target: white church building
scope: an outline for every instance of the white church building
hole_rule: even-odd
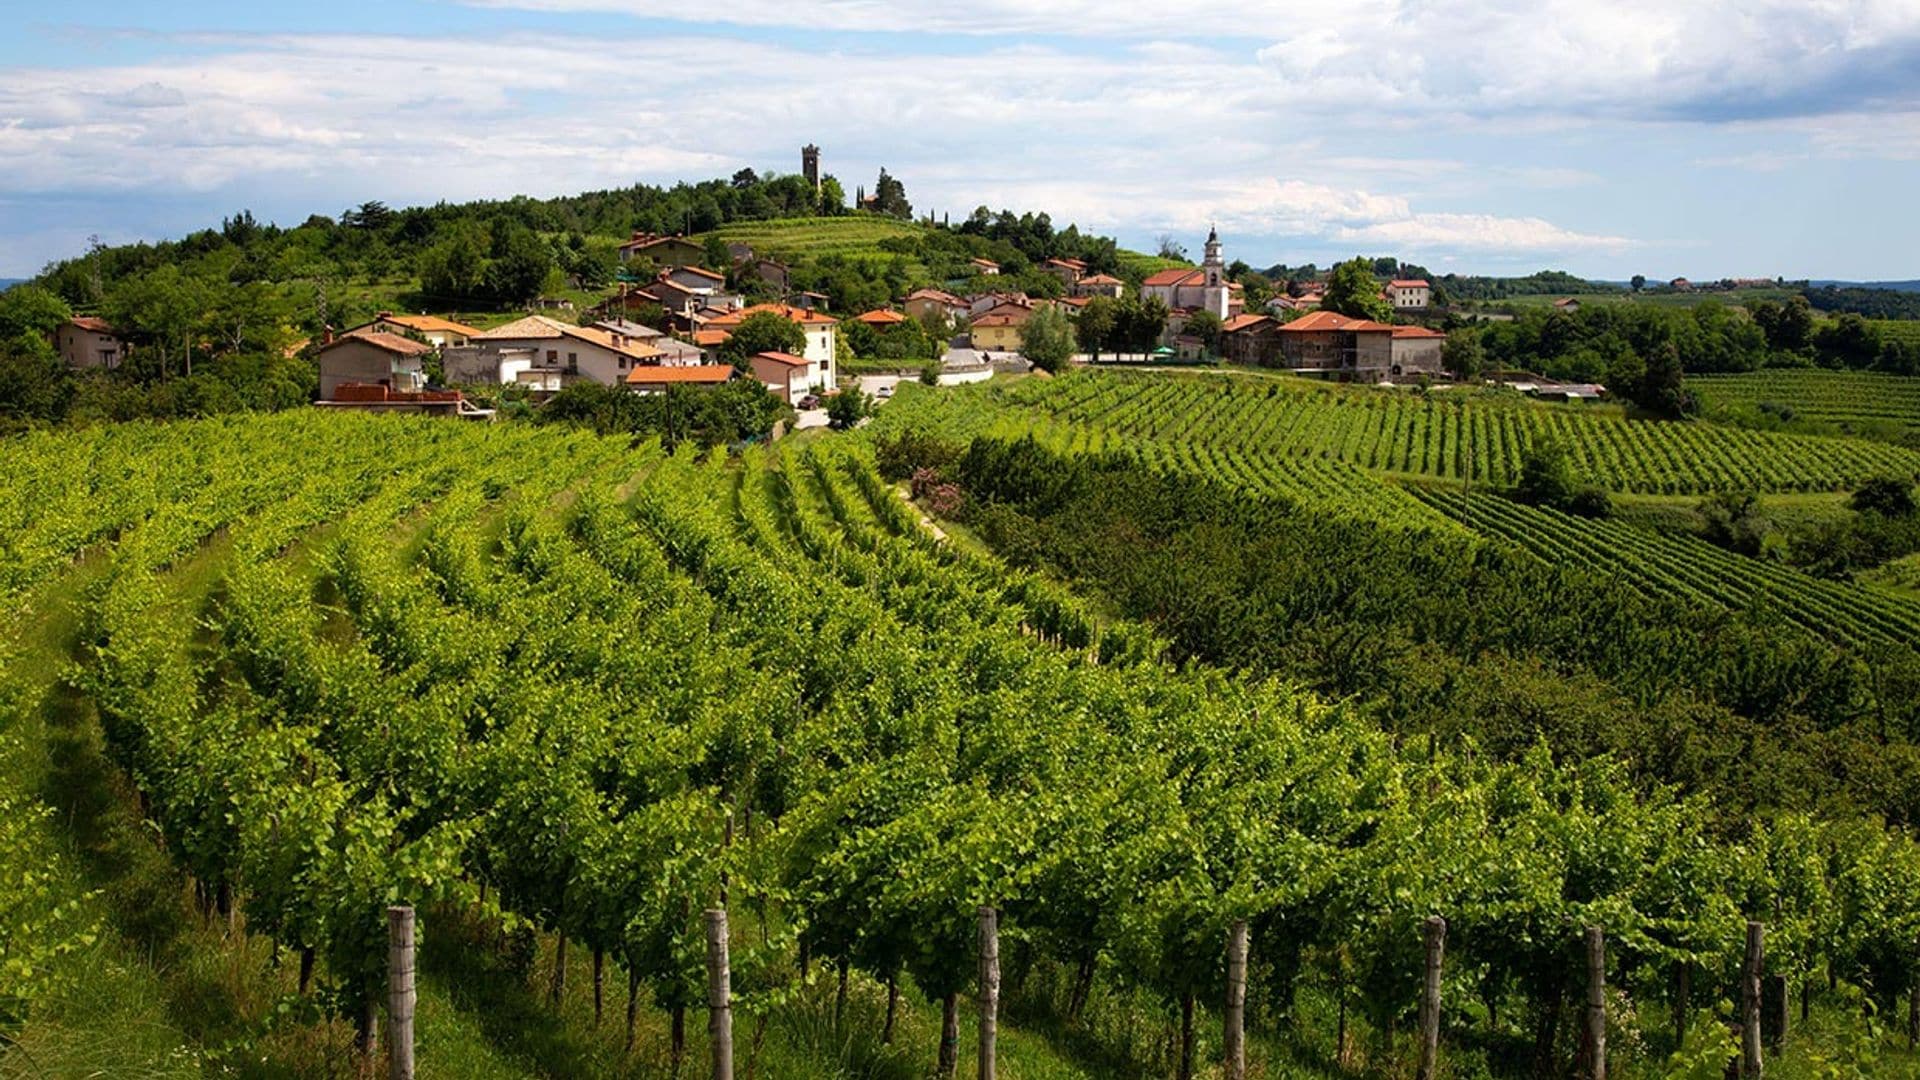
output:
[[[1197,269],[1173,269],[1161,271],[1146,278],[1142,283],[1140,292],[1143,298],[1158,298],[1172,311],[1209,310],[1224,321],[1230,316],[1230,305],[1233,291],[1227,279],[1217,229],[1212,229],[1207,237],[1203,265]]]

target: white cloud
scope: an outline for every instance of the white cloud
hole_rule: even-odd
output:
[[[1635,245],[1630,238],[1575,232],[1535,217],[1503,217],[1480,214],[1432,213],[1410,215],[1337,230],[1335,239],[1363,244],[1382,245],[1399,252],[1454,252],[1559,254],[1591,251],[1620,252]]]

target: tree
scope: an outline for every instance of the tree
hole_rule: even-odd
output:
[[[1118,304],[1112,297],[1103,295],[1091,298],[1081,311],[1076,324],[1076,336],[1081,346],[1097,361],[1102,350],[1108,347],[1114,336],[1118,319]]]
[[[1771,523],[1761,514],[1758,497],[1751,492],[1718,492],[1709,496],[1699,504],[1698,511],[1702,521],[1702,534],[1712,543],[1740,554],[1755,556],[1761,552],[1766,537],[1771,530]]]
[[[374,200],[343,212],[340,222],[343,227],[367,231],[376,231],[385,227],[393,218],[393,211],[382,202]]]
[[[748,315],[720,347],[720,354],[738,368],[745,369],[751,357],[763,352],[774,351],[798,355],[804,351],[806,343],[805,333],[800,326],[782,315],[769,311],[761,311]]]
[[[1464,327],[1450,331],[1442,348],[1442,362],[1444,369],[1459,380],[1468,381],[1477,378],[1485,366],[1485,351],[1477,331]]]
[[[1831,323],[1813,335],[1813,344],[1821,362],[1830,366],[1848,368],[1865,368],[1870,366],[1879,355],[1881,344],[1878,331],[1861,315],[1849,312],[1841,314]]]
[[[1373,273],[1371,263],[1366,258],[1355,258],[1342,263],[1335,267],[1329,276],[1321,305],[1322,309],[1332,311],[1357,319],[1384,321],[1391,317],[1391,309],[1381,294],[1382,286]]]
[[[818,201],[818,212],[825,216],[835,216],[844,213],[846,206],[846,197],[843,187],[836,177],[829,175],[821,179]]]
[[[740,169],[731,176],[731,186],[736,190],[748,188],[758,185],[760,181],[755,171],[751,167]]]
[[[1166,305],[1156,297],[1129,296],[1120,302],[1116,311],[1116,326],[1108,344],[1116,351],[1135,352],[1148,352],[1159,345],[1169,314]]]
[[[1513,494],[1518,501],[1534,505],[1562,508],[1570,504],[1577,490],[1567,452],[1559,443],[1549,438],[1540,438],[1531,443],[1522,455],[1521,473]]]
[[[486,268],[486,239],[480,224],[472,221],[460,221],[443,230],[443,240],[422,252],[418,259],[417,269],[425,296],[442,303],[464,303],[478,298],[482,290]]]
[[[552,252],[545,240],[525,226],[516,223],[496,226],[491,259],[484,274],[485,290],[496,302],[503,304],[520,304],[538,297],[554,265]]]
[[[1631,277],[1630,283],[1631,289],[1636,293],[1641,291],[1645,285],[1647,280],[1644,274],[1636,274]]]
[[[1182,329],[1183,333],[1198,339],[1206,354],[1216,356],[1219,352],[1223,326],[1222,320],[1213,311],[1201,309],[1193,312],[1187,317]]]
[[[1888,518],[1901,518],[1912,516],[1916,510],[1913,484],[1906,479],[1895,477],[1877,477],[1868,480],[1855,491],[1851,499],[1852,509],[1862,513],[1877,513]]]
[[[1156,254],[1159,258],[1183,262],[1187,261],[1187,252],[1184,246],[1171,233],[1163,233],[1156,238],[1157,248]]]
[[[731,254],[725,241],[718,234],[708,234],[703,243],[703,262],[706,268],[722,274],[728,273],[732,265]]]
[[[907,219],[911,217],[912,211],[911,205],[906,198],[904,185],[882,168],[879,174],[874,193],[874,208],[877,212],[898,218]]]
[[[850,386],[828,398],[826,405],[830,428],[834,430],[849,430],[872,413],[872,403],[868,396],[856,386]]]
[[[1756,325],[1760,326],[1768,345],[1775,350],[1798,353],[1803,351],[1811,344],[1814,327],[1814,318],[1811,306],[1803,296],[1794,296],[1785,302],[1759,301],[1749,305],[1749,311]]]
[[[0,344],[23,338],[47,339],[73,314],[66,302],[50,290],[34,284],[21,284],[0,292]]]
[[[1056,305],[1046,304],[1038,307],[1020,328],[1021,352],[1036,367],[1049,372],[1058,371],[1068,363],[1075,351],[1074,328],[1065,315]]]

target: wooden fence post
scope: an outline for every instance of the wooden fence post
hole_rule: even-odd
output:
[[[1248,922],[1244,919],[1237,919],[1230,925],[1227,946],[1227,974],[1223,1045],[1224,1055],[1224,1080],[1245,1080],[1244,1018],[1248,943]]]
[[[724,908],[712,908],[705,912],[709,985],[709,1025],[712,1065],[711,1080],[733,1080],[732,1030],[730,1008],[730,993],[729,946],[727,913]]]
[[[1585,945],[1588,971],[1585,1032],[1586,1074],[1591,1080],[1607,1080],[1607,1048],[1606,1041],[1607,1021],[1605,999],[1605,941],[1603,928],[1589,925],[1585,931]]]
[[[992,906],[981,905],[978,910],[979,926],[979,987],[978,1080],[996,1080],[997,1013],[1000,987],[997,912]]]
[[[1742,1011],[1742,1054],[1740,1075],[1746,1080],[1759,1080],[1763,1075],[1761,1020],[1761,981],[1764,964],[1764,923],[1751,920],[1747,925],[1747,943],[1741,983]]]
[[[413,1022],[416,1004],[415,971],[415,913],[412,906],[395,906],[387,908],[389,936],[389,1080],[413,1080],[415,1073]]]
[[[1419,1016],[1421,1035],[1418,1080],[1434,1080],[1437,1070],[1440,1024],[1441,980],[1447,922],[1441,916],[1430,916],[1424,924],[1425,956],[1425,977]]]

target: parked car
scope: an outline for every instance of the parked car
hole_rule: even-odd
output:
[[[875,396],[879,398],[890,398],[893,394],[894,388],[891,384],[880,386],[877,390]]]
[[[797,407],[803,410],[812,410],[820,407],[821,402],[819,397],[813,394],[809,394],[800,400]]]

